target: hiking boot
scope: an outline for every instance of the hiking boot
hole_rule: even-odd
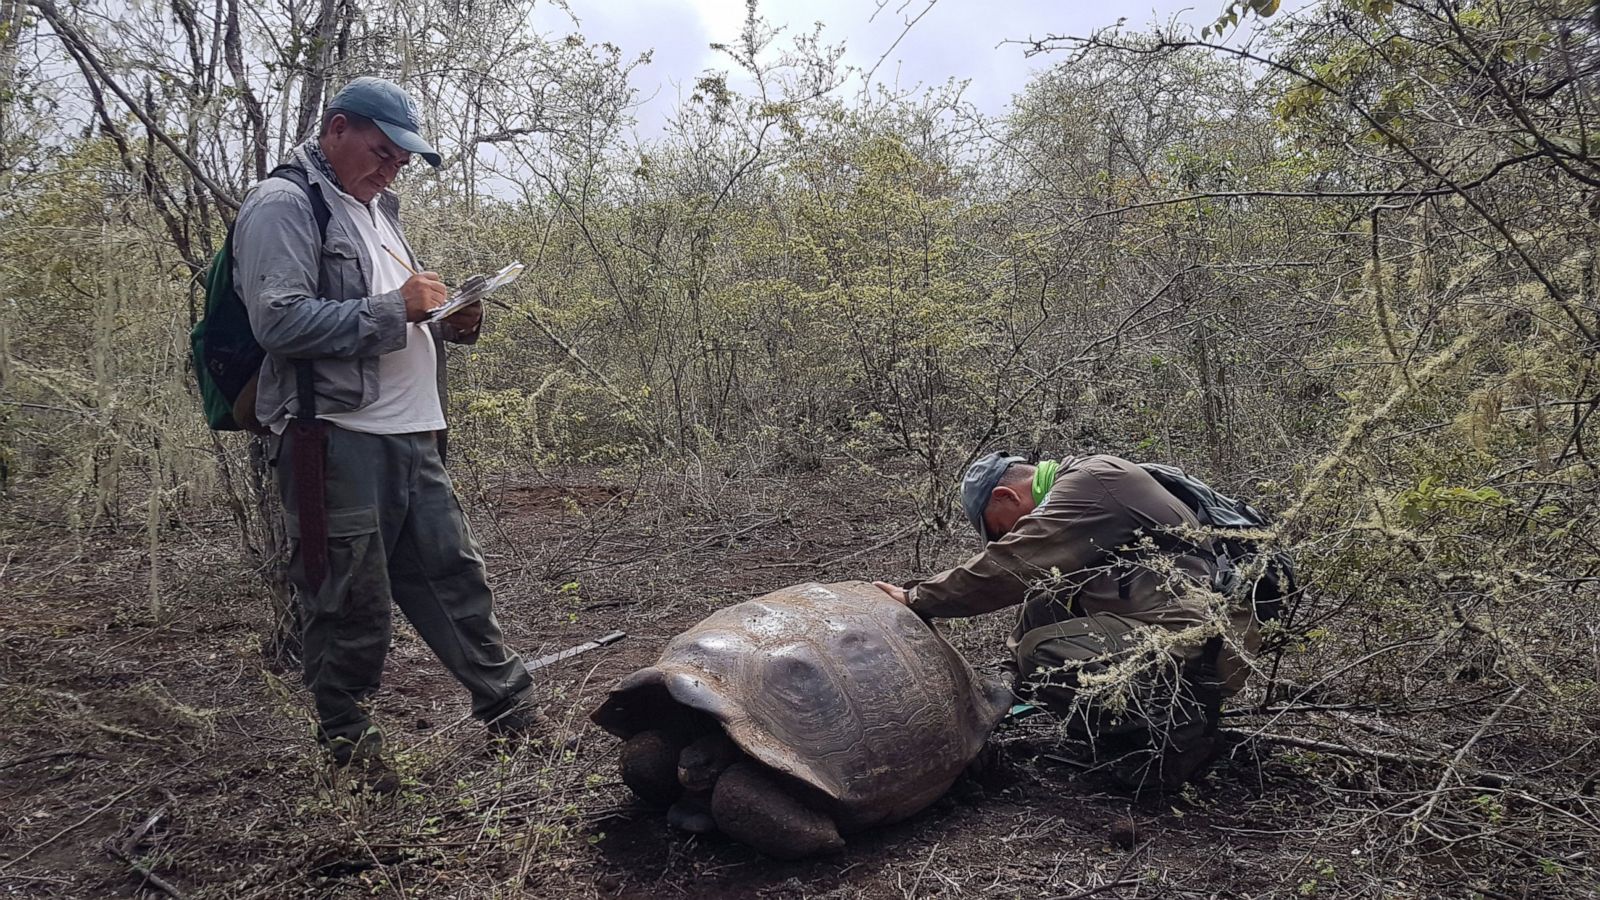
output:
[[[379,796],[391,795],[398,792],[402,785],[400,777],[389,765],[380,752],[357,752],[343,762],[335,760],[335,771],[347,779],[352,792],[364,791]]]
[[[514,706],[486,723],[486,729],[492,739],[503,739],[522,742],[539,742],[550,729],[550,722],[539,708],[530,702],[525,701]]]
[[[331,737],[319,732],[325,750],[331,758],[336,780],[343,779],[353,792],[365,791],[378,795],[393,794],[401,788],[401,780],[385,760],[383,755],[384,741],[381,732],[370,724],[360,738],[354,742],[344,737]]]
[[[1114,766],[1110,775],[1118,785],[1136,796],[1145,794],[1178,792],[1186,784],[1201,777],[1226,747],[1217,732],[1208,731],[1180,741],[1169,739],[1160,750],[1146,749],[1126,754]]]

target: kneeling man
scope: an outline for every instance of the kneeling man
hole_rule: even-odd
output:
[[[1138,465],[1107,454],[1029,464],[1021,458],[993,452],[970,466],[962,485],[962,507],[985,543],[983,551],[962,564],[907,589],[878,581],[879,588],[928,619],[973,616],[1021,604],[1018,623],[1009,639],[1024,694],[1063,717],[1072,731],[1091,740],[1098,755],[1119,759],[1113,772],[1128,789],[1175,789],[1201,773],[1217,755],[1220,702],[1241,687],[1246,673],[1242,656],[1259,639],[1253,615],[1207,589],[1217,561],[1193,511]]]

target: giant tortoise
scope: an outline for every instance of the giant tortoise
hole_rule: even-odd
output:
[[[718,611],[669,642],[656,664],[622,679],[590,718],[626,742],[621,751],[622,778],[643,800],[671,807],[668,821],[695,832],[718,830],[773,857],[794,858],[844,846],[841,835],[905,819],[937,800],[977,757],[1011,700],[1004,684],[979,679],[959,653],[914,613],[865,582],[795,585]]]

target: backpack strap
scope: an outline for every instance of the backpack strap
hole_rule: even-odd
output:
[[[321,243],[326,242],[328,224],[331,218],[331,210],[319,187],[312,185],[306,172],[301,166],[287,163],[276,167],[268,174],[267,178],[280,178],[294,184],[306,193],[318,230]],[[298,411],[297,418],[315,419],[315,400],[313,362],[309,359],[295,359]]]
[[[325,242],[328,224],[331,218],[331,210],[320,189],[310,183],[307,173],[301,166],[286,162],[276,167],[268,173],[267,178],[280,178],[294,184],[307,194],[321,239]]]

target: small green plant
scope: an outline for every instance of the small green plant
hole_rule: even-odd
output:
[[[1395,504],[1404,519],[1412,525],[1421,524],[1433,514],[1442,512],[1465,517],[1475,511],[1504,508],[1511,503],[1501,492],[1492,487],[1468,488],[1441,484],[1436,476],[1428,475],[1416,487],[1400,492],[1395,498]]]

